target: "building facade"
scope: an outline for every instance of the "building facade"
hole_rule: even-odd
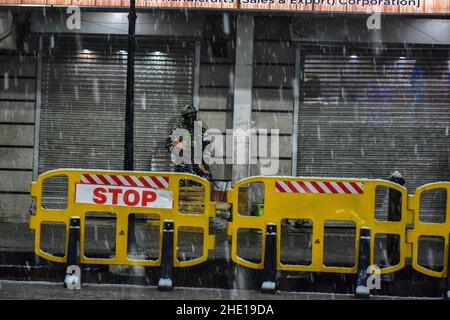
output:
[[[332,13],[259,11],[202,9],[138,8],[136,31],[134,159],[135,171],[166,171],[174,168],[163,142],[179,118],[183,105],[191,103],[199,110],[199,118],[210,128],[219,129],[224,135],[227,129],[278,129],[279,142],[277,175],[387,178],[396,170],[400,171],[411,189],[428,182],[450,180],[450,56],[450,20],[444,11],[425,15],[390,13],[381,16],[381,28],[370,29],[367,23],[368,13]],[[89,168],[119,170],[123,168],[127,53],[127,8],[80,7],[81,28],[70,29],[66,23],[71,16],[65,5],[26,7],[11,5],[0,8],[6,32],[11,25],[11,31],[1,49],[0,66],[4,81],[0,95],[0,220],[25,220],[31,205],[28,185],[39,173],[58,168]],[[224,151],[224,164],[211,165],[214,180],[224,183],[259,174],[272,155],[259,155],[256,164],[227,164],[227,155]]]

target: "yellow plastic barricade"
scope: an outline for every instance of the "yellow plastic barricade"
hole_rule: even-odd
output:
[[[410,254],[410,246],[406,241],[406,225],[412,222],[411,212],[407,208],[407,192],[405,188],[392,182],[383,180],[349,179],[334,178],[272,177],[252,177],[237,182],[227,195],[228,201],[231,206],[231,217],[227,227],[227,234],[231,237],[232,245],[231,256],[233,261],[245,267],[257,269],[264,269],[262,287],[263,291],[274,291],[274,270],[346,273],[357,273],[361,283],[366,276],[368,265],[374,265],[374,242],[376,234],[390,234],[399,236],[400,255],[398,264],[380,269],[380,273],[389,273],[402,269],[405,264],[405,258]],[[353,266],[342,267],[328,266],[324,265],[324,229],[326,221],[353,222],[356,227],[355,254]],[[281,263],[281,231],[282,221],[287,219],[304,219],[312,222],[311,257],[311,263],[307,265],[294,265]],[[379,186],[395,190],[405,200],[398,204],[401,216],[400,221],[380,221],[375,218],[376,190]],[[240,229],[256,229],[262,234],[261,255],[260,262],[248,261],[238,256],[238,233]],[[262,210],[259,214],[249,215],[240,211],[239,203],[253,196],[249,194],[245,195],[243,190],[256,183],[262,184],[264,194]],[[267,255],[274,255],[273,259]]]
[[[35,212],[30,215],[30,227],[35,233],[35,250],[36,254],[50,261],[72,264],[71,257],[73,245],[71,237],[75,228],[79,228],[79,235],[74,234],[79,242],[78,263],[85,264],[160,266],[167,270],[162,278],[171,277],[171,267],[187,267],[199,264],[208,259],[208,251],[215,248],[215,236],[209,234],[209,218],[215,217],[215,203],[210,201],[210,182],[197,176],[189,174],[164,172],[140,172],[62,169],[47,172],[39,176],[37,181],[31,183],[31,194],[35,202]],[[156,226],[159,230],[158,246],[159,250],[157,258],[153,260],[142,260],[128,257],[128,223],[130,214],[137,218],[141,215],[151,215],[159,217],[160,223]],[[112,213],[116,217],[115,244],[108,244],[114,248],[114,254],[108,258],[93,258],[85,256],[86,238],[85,221],[87,213],[92,214],[105,212]],[[56,256],[41,249],[41,225],[48,222],[65,224],[66,233],[65,254],[61,256]],[[202,255],[192,260],[180,261],[177,257],[179,231],[203,229],[202,246]],[[44,185],[47,180],[62,176],[66,180],[67,200],[65,208],[49,209],[43,207]],[[163,279],[165,284],[171,287],[171,279]],[[60,184],[54,187],[61,188]],[[182,181],[188,181],[186,185]],[[202,189],[200,193],[195,191]]]
[[[412,265],[414,269],[429,276],[437,277],[441,278],[448,277],[449,255],[449,247],[450,219],[449,215],[450,211],[450,182],[438,182],[425,185],[418,188],[414,195],[410,196],[409,206],[414,212],[414,228],[408,229],[408,241],[413,244],[412,261]],[[440,221],[428,221],[422,218],[422,209],[421,205],[423,201],[422,196],[427,192],[439,191],[443,191],[445,206],[445,212]],[[426,260],[429,253],[433,253],[433,249],[437,249],[435,253],[441,255],[440,264],[432,267]],[[429,246],[421,248],[421,240],[431,239]],[[418,261],[422,255],[424,261]],[[431,202],[436,201],[433,198]]]

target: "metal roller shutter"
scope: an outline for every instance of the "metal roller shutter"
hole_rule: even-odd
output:
[[[55,40],[54,49],[44,57],[41,119],[39,155],[39,172],[66,167],[106,169],[123,169],[124,127],[126,80],[126,52],[122,49],[127,48],[126,38],[111,39],[66,39]],[[134,154],[136,170],[170,170],[172,167],[169,154],[164,147],[165,138],[179,118],[183,105],[192,102],[193,75],[193,47],[191,43],[177,44],[156,44],[144,39],[139,39],[136,47],[135,70],[135,121]]]
[[[94,38],[74,38],[49,39],[48,46],[50,48],[44,56],[39,154],[39,173],[58,168],[78,168],[123,170],[127,55],[126,56],[127,39],[122,37]],[[173,166],[164,144],[166,137],[175,124],[179,121],[182,108],[185,104],[192,102],[194,47],[191,42],[165,43],[154,43],[148,39],[138,38],[136,49],[135,63],[134,156],[135,170],[158,171],[171,171]],[[66,192],[59,182],[55,182],[47,195],[50,202],[58,202],[62,194]]]
[[[310,51],[302,52],[303,81],[301,89],[304,95],[300,104],[299,117],[298,158],[297,175],[344,177],[388,178],[391,172],[399,170],[407,182],[407,187],[411,190],[422,184],[450,179],[450,140],[449,136],[450,118],[450,90],[449,70],[450,62],[448,58],[429,51],[417,53],[412,52],[407,58],[392,50],[377,56],[361,53],[344,55],[333,52],[327,54]]]
[[[136,60],[135,79],[135,132],[134,136],[135,152],[135,170],[168,171],[174,168],[169,154],[164,145],[166,137],[169,133],[180,120],[181,110],[185,104],[191,104],[193,100],[193,83],[194,45],[189,43],[186,47],[176,46],[154,46],[146,49],[146,53],[139,55]]]

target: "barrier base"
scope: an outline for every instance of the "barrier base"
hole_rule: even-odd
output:
[[[70,219],[69,233],[67,255],[67,263],[66,274],[64,282],[64,287],[71,290],[76,289],[81,289],[81,279],[80,256],[80,217],[76,216],[72,216]]]
[[[72,290],[73,289],[80,290],[81,288],[81,279],[76,275],[71,273],[67,273],[69,274],[66,274],[64,282],[64,287]]]
[[[170,279],[166,279],[160,278],[158,284],[158,290],[161,291],[166,291],[164,292],[172,291],[174,290],[173,281]]]
[[[266,294],[275,294],[276,292],[276,286],[275,282],[269,281],[264,281],[261,286],[261,293]]]
[[[370,228],[366,227],[361,227],[359,241],[360,245],[359,250],[358,265],[358,269],[356,281],[355,297],[360,298],[370,298],[370,290],[368,287],[367,283],[369,275],[368,273],[370,268],[369,266],[370,262],[370,246],[371,232]]]
[[[158,289],[161,291],[173,291],[173,259],[174,237],[174,224],[173,220],[165,220],[164,222],[163,235],[162,254],[160,270],[160,275],[158,285]]]
[[[370,291],[368,287],[366,286],[357,286],[355,292],[355,297],[360,298],[366,298],[364,299],[370,298]]]
[[[265,253],[264,266],[262,278],[261,289],[261,293],[267,293],[272,294],[276,293],[277,270],[276,267],[277,259],[276,261],[277,251],[276,242],[277,232],[277,228],[276,224],[272,223],[268,223],[266,227],[266,234]]]

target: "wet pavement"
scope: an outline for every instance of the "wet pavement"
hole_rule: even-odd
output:
[[[34,255],[34,236],[25,223],[0,223],[0,278],[4,282],[0,298],[38,298],[24,291],[42,290],[46,292],[42,297],[89,299],[89,294],[107,297],[116,297],[126,299],[140,299],[148,295],[149,299],[167,299],[177,297],[168,293],[159,293],[155,288],[159,278],[159,267],[140,268],[123,266],[115,267],[88,265],[82,267],[82,282],[88,293],[67,293],[63,290],[59,293],[66,272],[63,264],[51,263]],[[240,267],[230,260],[230,243],[223,229],[223,221],[216,221],[213,226],[216,237],[216,249],[210,252],[208,261],[194,267],[174,269],[174,284],[177,292],[194,292],[188,295],[190,299],[243,299],[247,297],[266,299],[267,295],[259,296],[262,271]],[[280,293],[269,298],[304,299],[353,299],[356,277],[352,274],[345,274],[289,272],[278,272],[278,286]],[[381,289],[372,292],[375,297],[424,297],[441,298],[446,289],[445,279],[428,277],[413,270],[407,266],[393,276],[382,276]],[[326,237],[328,257],[326,261],[331,265],[351,265],[354,254],[355,233],[351,228],[331,229]],[[309,227],[305,226],[301,228],[290,228],[285,239],[282,238],[282,260],[306,265],[310,259],[311,231]],[[114,252],[114,227],[107,223],[94,223],[87,234],[92,254],[105,254]],[[261,232],[252,230],[242,235],[238,249],[238,253],[249,260],[259,260],[261,244],[255,245],[261,237]],[[179,245],[183,254],[178,259],[194,258],[202,246],[198,232],[190,232],[184,243]],[[155,229],[142,224],[136,226],[138,241],[142,242],[147,252],[157,251],[158,246],[145,246],[149,239],[158,239]],[[64,234],[55,230],[51,230],[44,236],[43,243],[53,250],[61,250],[65,241]],[[382,258],[385,264],[389,262],[385,254],[377,254]],[[386,242],[378,242],[377,246],[382,249]],[[99,290],[103,286],[107,286],[109,290]]]
[[[63,288],[61,283],[39,282],[9,281],[0,281],[0,299],[55,300],[107,300],[111,299],[132,300],[235,300],[348,300],[355,299],[353,295],[349,294],[334,294],[307,292],[280,292],[276,294],[262,294],[257,291],[251,290],[237,290],[181,287],[171,292],[159,292],[155,286],[127,285],[89,284],[84,284],[81,290],[70,290]],[[399,299],[399,297],[387,296],[375,296],[370,299],[380,300],[378,299],[389,300]]]

